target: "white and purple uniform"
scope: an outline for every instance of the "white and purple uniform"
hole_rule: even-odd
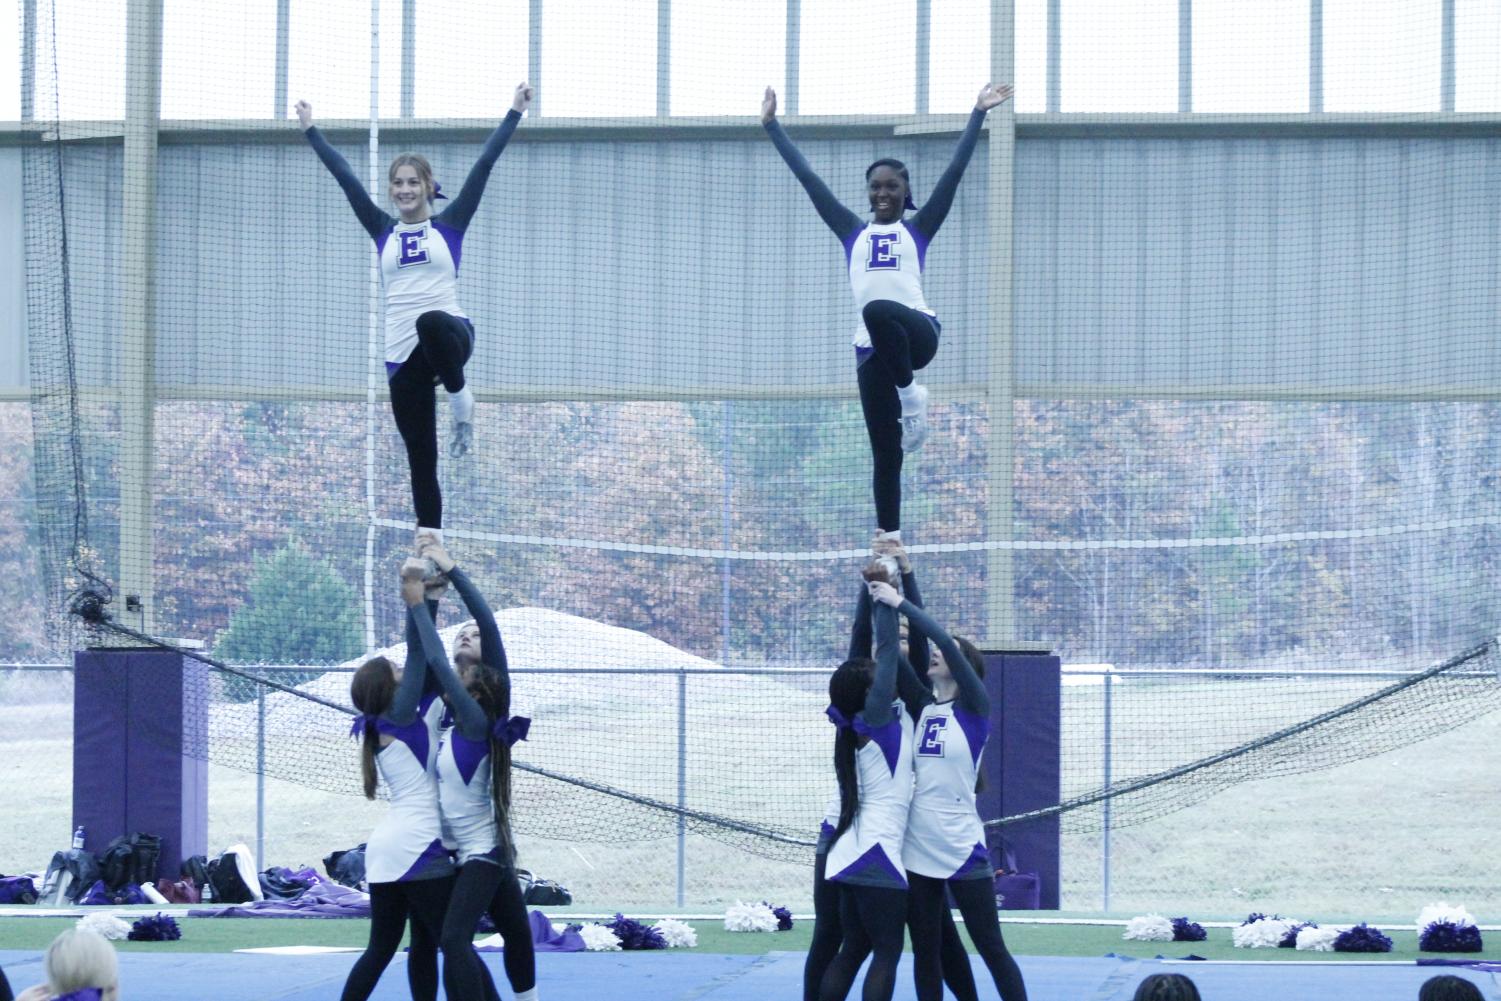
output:
[[[453,873],[453,863],[443,842],[436,773],[434,767],[442,706],[435,693],[428,693],[419,704],[417,718],[403,727],[382,718],[376,721],[377,732],[395,738],[375,754],[376,769],[389,794],[389,808],[368,839],[366,849],[366,880],[372,884],[443,877]]]
[[[893,703],[891,720],[878,728],[865,726],[862,713],[855,718],[855,731],[870,739],[855,752],[859,805],[849,827],[831,843],[826,864],[826,879],[847,884],[905,888],[907,884],[902,864],[903,844],[913,787],[913,730],[901,702]]]
[[[927,249],[950,209],[959,182],[977,143],[986,113],[976,108],[972,113],[949,165],[935,186],[929,200],[910,217],[887,223],[868,222],[841,203],[812,169],[775,117],[764,126],[778,151],[810,197],[818,213],[843,244],[857,315],[873,300],[890,300],[923,313],[931,319],[937,332],[939,325],[934,311],[927,305],[922,285]],[[853,339],[860,363],[872,353],[871,342],[862,317]]]
[[[455,846],[459,866],[474,858],[494,860],[494,853],[499,843],[491,791],[491,757],[489,740],[471,740],[463,736],[455,726],[444,731],[437,756],[438,796],[444,830]]]
[[[989,721],[951,701],[926,705],[918,720],[915,737],[914,762],[915,785],[903,846],[904,869],[933,879],[989,878],[993,875],[985,843],[984,829],[977,812],[975,792],[979,761],[989,734]]]
[[[491,135],[457,197],[442,211],[418,223],[405,223],[378,208],[346,161],[312,125],[303,134],[341,186],[355,212],[377,246],[385,298],[385,358],[388,375],[406,361],[418,344],[416,321],[425,311],[442,311],[462,320],[468,319],[457,299],[456,286],[464,234],[483,194],[491,170],[519,122],[522,114],[512,109]]]

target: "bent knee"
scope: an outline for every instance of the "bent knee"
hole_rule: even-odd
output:
[[[877,322],[894,314],[896,310],[901,309],[900,304],[890,300],[878,299],[868,302],[862,309],[862,316],[866,323]]]

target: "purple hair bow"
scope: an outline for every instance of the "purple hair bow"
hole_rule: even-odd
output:
[[[503,720],[497,719],[492,728],[492,734],[495,739],[504,742],[508,746],[513,746],[516,742],[527,739],[531,722],[529,717],[513,716]]]
[[[360,737],[370,718],[361,714],[354,717],[350,729],[350,737],[355,738]]]
[[[101,989],[89,987],[77,990],[57,996],[53,1001],[102,1001],[103,993]]]
[[[873,732],[872,728],[860,716],[848,717],[831,704],[825,712],[831,723],[840,729],[849,729],[861,736],[871,736]]]
[[[435,180],[433,183],[433,200],[443,199],[447,201],[447,196],[441,193],[441,184]]]

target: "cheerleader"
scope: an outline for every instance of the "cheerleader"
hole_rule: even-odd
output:
[[[398,669],[384,656],[369,659],[354,673],[350,697],[359,713],[350,732],[360,739],[364,793],[372,801],[382,782],[390,798],[388,811],[367,840],[365,861],[371,911],[368,946],[349,973],[340,1001],[366,1001],[398,948],[410,918],[412,934],[408,973],[413,1001],[435,1001],[437,989],[436,945],[454,880],[454,866],[443,841],[435,766],[442,706],[428,670],[429,661],[443,656],[421,581],[427,564],[408,558],[401,569],[402,595],[407,607],[407,649],[404,667]]]
[[[838,885],[842,945],[825,972],[820,985],[821,1001],[843,1001],[868,950],[872,957],[862,992],[863,1001],[890,1001],[902,948],[907,885],[900,861],[912,785],[912,731],[901,704],[895,701],[899,660],[896,614],[891,606],[883,604],[874,609],[877,660],[855,658],[843,662],[830,679],[830,707],[825,711],[837,729],[834,762],[841,804],[825,861],[825,879]]]
[[[928,436],[928,390],[915,382],[914,374],[932,361],[938,346],[941,324],[923,296],[922,279],[927,248],[946,217],[988,111],[1010,97],[1011,86],[988,84],[981,90],[952,160],[921,210],[912,201],[908,170],[898,159],[877,159],[865,172],[872,219],[868,223],[838,201],[789,138],[776,118],[777,100],[774,89],[766,88],[760,118],[775,147],[809,195],[819,215],[843,244],[853,295],[861,318],[853,340],[862,409],[873,453],[873,488],[878,529],[899,534],[903,452],[919,449]],[[910,221],[903,217],[906,209],[916,209]]]
[[[457,845],[458,874],[441,929],[445,992],[453,999],[478,997],[484,968],[470,946],[481,915],[488,912],[504,940],[503,962],[517,1001],[537,1001],[534,947],[516,870],[516,855],[510,820],[511,792],[511,746],[528,735],[530,720],[510,715],[511,688],[505,652],[494,616],[476,587],[431,534],[421,535],[422,555],[447,576],[474,619],[455,638],[452,655],[457,674],[441,656],[434,665],[452,716],[452,726],[444,734],[438,753],[439,798],[444,826]]]
[[[400,153],[388,167],[388,194],[400,217],[393,217],[377,206],[348,164],[312,123],[312,105],[300,100],[295,108],[305,136],[342,189],[378,251],[385,299],[385,362],[393,414],[407,452],[416,520],[419,530],[442,530],[442,502],[437,470],[438,454],[435,385],[441,383],[449,394],[453,421],[448,450],[455,459],[466,453],[472,441],[474,399],[463,370],[474,348],[475,327],[457,301],[456,283],[464,234],[481,200],[490,172],[532,100],[533,90],[524,82],[516,88],[511,111],[490,136],[458,195],[440,212],[433,214],[433,201],[444,198],[427,159],[415,153]]]
[[[912,935],[914,972],[918,1001],[940,1001],[942,995],[940,927],[942,914],[948,910],[946,894],[951,895],[1003,1001],[1026,1001],[1026,991],[1019,969],[1003,941],[994,896],[994,877],[975,800],[979,761],[989,733],[990,703],[983,683],[984,659],[971,643],[951,638],[928,614],[883,583],[871,584],[873,600],[900,610],[913,630],[922,631],[938,646],[942,656],[933,659],[929,672],[934,691],[917,719],[913,765],[915,785],[903,840],[902,858],[908,884],[908,923]]]

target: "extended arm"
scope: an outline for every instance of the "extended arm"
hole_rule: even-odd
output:
[[[929,641],[926,633],[909,618],[908,645],[908,660],[916,677],[925,689],[929,689],[928,672],[930,657]],[[923,603],[915,575],[909,566],[902,575],[904,597],[917,608],[923,608]]]
[[[414,621],[413,608],[409,605],[407,615],[407,649],[402,679],[398,685],[390,707],[384,715],[392,722],[398,725],[406,725],[412,721],[428,683],[427,659]]]
[[[983,717],[988,717],[990,710],[989,698],[983,683],[958,645],[942,627],[922,609],[905,600],[899,609],[907,615],[911,628],[921,628],[939,647],[958,687],[957,703],[961,707]]]
[[[460,733],[470,740],[484,740],[488,734],[489,724],[484,710],[466,689],[451,667],[433,621],[425,604],[411,609],[429,669],[437,676],[446,696]]]
[[[871,656],[873,639],[871,599],[868,588],[862,583],[851,630],[851,635],[846,659],[852,659]]]
[[[468,226],[477,208],[487,185],[490,173],[521,119],[521,113],[513,108],[489,137],[479,158],[471,169],[459,193],[448,206],[437,216],[436,220],[463,230]]]
[[[898,626],[895,608],[883,603],[877,603],[873,610],[876,640],[876,670],[862,713],[866,724],[871,727],[881,727],[892,721],[891,705],[895,695],[900,655],[898,644]]]
[[[467,575],[456,565],[446,571],[451,582],[478,627],[484,662],[499,673],[505,682],[509,684],[508,663],[500,632],[492,611],[487,602]]]
[[[845,245],[861,229],[861,220],[855,213],[841,203],[813,169],[797,148],[775,117],[763,118],[763,125],[779,153],[807,192],[820,216]]]
[[[976,108],[971,115],[949,165],[940,178],[927,201],[913,216],[912,223],[915,230],[925,237],[931,239],[939,229],[950,209],[959,183],[975,149],[986,115],[985,109]]]
[[[373,239],[377,239],[396,222],[375,204],[344,157],[339,154],[315,126],[309,125],[304,131],[304,135],[326,167],[337,181],[364,228]]]

